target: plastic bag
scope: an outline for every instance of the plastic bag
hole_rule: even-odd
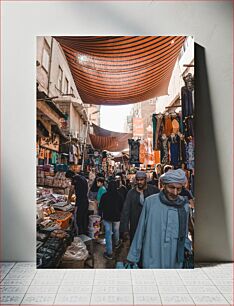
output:
[[[86,246],[83,242],[79,237],[75,237],[73,242],[72,243],[67,249],[65,253],[63,258],[66,260],[86,260],[88,256],[88,252]]]

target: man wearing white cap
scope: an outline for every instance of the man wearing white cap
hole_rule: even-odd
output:
[[[134,238],[129,251],[127,259],[131,262],[138,263],[141,259],[143,268],[161,268],[165,269],[172,268],[183,268],[184,254],[191,251],[191,242],[188,238],[188,228],[189,204],[185,198],[178,195],[181,191],[187,180],[184,172],[181,168],[176,170],[170,170],[161,176],[160,180],[163,186],[163,190],[159,193],[148,197],[145,201]]]

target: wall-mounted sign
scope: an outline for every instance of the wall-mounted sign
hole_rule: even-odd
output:
[[[144,135],[144,125],[143,118],[133,118],[133,137],[138,137],[138,136],[140,137]]]
[[[59,150],[59,136],[55,135],[51,136],[53,137],[45,137],[41,138],[40,142],[40,146],[44,147],[45,148],[49,148],[47,149],[53,150],[58,152]]]

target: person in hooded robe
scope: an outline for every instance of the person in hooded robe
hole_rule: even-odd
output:
[[[187,199],[179,195],[187,180],[185,173],[181,168],[176,170],[170,170],[160,177],[163,187],[159,194],[152,195],[146,198],[134,237],[127,258],[128,261],[134,263],[141,261],[142,268],[161,268],[165,269],[182,268],[183,266],[185,256],[188,256],[192,251],[191,246],[191,242],[188,237],[189,204]]]

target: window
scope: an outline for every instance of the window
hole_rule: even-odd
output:
[[[62,90],[62,86],[63,72],[62,68],[59,66],[58,81],[58,88],[61,92]]]
[[[42,60],[42,66],[48,74],[49,68],[49,58],[50,60],[49,48],[46,44],[43,49]]]
[[[68,80],[65,76],[64,90],[64,93],[67,94],[68,94],[69,84]]]

